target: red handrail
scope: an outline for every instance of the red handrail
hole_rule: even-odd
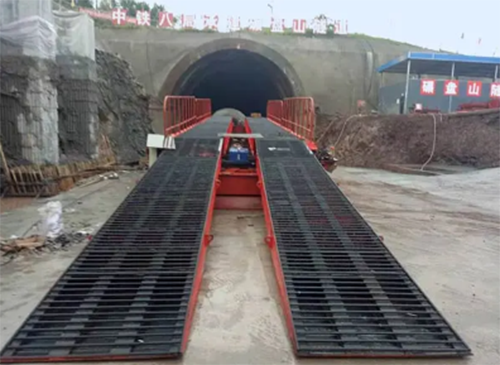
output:
[[[297,135],[309,141],[314,141],[315,115],[314,100],[310,97],[295,97],[293,98],[288,98],[284,100],[283,113],[282,121],[284,126],[292,131]]]
[[[197,117],[200,122],[207,118],[212,114],[211,105],[211,99],[196,99],[196,115]]]
[[[194,96],[173,96],[169,95],[165,97],[163,105],[164,131],[164,136],[175,134],[197,123],[195,108],[195,102],[196,100]]]
[[[269,100],[267,106],[267,118],[278,124],[295,135],[308,141],[314,141],[315,117],[315,111],[314,102],[311,97],[294,97],[284,99],[284,101],[278,100]]]
[[[164,131],[164,136],[171,135],[175,136],[182,133],[211,116],[211,99],[197,99],[193,96],[177,96],[167,95],[164,100],[163,107]]]
[[[267,116],[269,119],[273,119],[276,121],[281,121],[283,114],[283,101],[281,100],[269,100],[267,104],[266,112]]]

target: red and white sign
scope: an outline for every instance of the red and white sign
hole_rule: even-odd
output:
[[[303,34],[306,33],[307,23],[305,19],[293,19],[292,28],[293,33],[299,33]]]
[[[257,19],[249,19],[248,24],[248,30],[256,32],[260,32],[262,29],[262,24],[261,20]]]
[[[500,98],[500,82],[492,82],[490,88],[490,97],[493,98]]]
[[[312,21],[303,19],[297,19],[289,20],[281,18],[253,19],[243,19],[249,31],[260,32],[265,27],[269,27],[272,33],[282,33],[289,29],[294,33],[304,34],[308,30],[312,30],[314,34],[322,35],[327,34],[328,28],[328,24],[333,24],[333,33],[347,33],[347,21],[341,20],[332,20],[323,16],[320,18],[316,17]],[[209,16],[189,15],[183,14],[178,16],[179,22],[175,22],[174,13],[163,11],[158,13],[158,28],[211,30],[221,32],[227,31],[232,32],[242,30],[240,17],[228,17],[227,29],[219,23],[219,16]],[[141,26],[151,26],[151,11],[137,10],[135,17],[127,16],[127,9],[117,8],[106,11],[99,11],[91,9],[79,8],[79,12],[84,12],[93,18],[106,19],[112,21],[114,25],[118,25],[133,24]]]
[[[195,23],[196,19],[195,15],[184,15],[184,13],[181,17],[181,28],[184,29],[194,29],[195,27]]]
[[[282,19],[271,18],[271,26],[270,28],[271,32],[276,33],[283,33],[285,29],[285,21],[286,20]]]
[[[421,81],[420,90],[420,94],[423,95],[435,95],[435,80],[431,79],[422,79]]]
[[[203,29],[205,29],[217,31],[218,29],[219,17],[218,15],[212,16],[212,17],[208,15],[204,15],[203,18]]]
[[[482,92],[482,82],[480,81],[468,81],[467,84],[467,96],[472,97],[480,97]]]
[[[101,12],[97,10],[84,8],[80,8],[79,11],[82,12],[87,13],[90,17],[94,18],[103,19],[112,20],[112,13],[108,12]]]
[[[227,22],[227,28],[229,32],[236,32],[241,30],[241,22],[240,17],[228,17]]]
[[[327,19],[314,19],[311,24],[311,28],[312,28],[314,34],[326,34],[328,28]]]
[[[112,14],[112,21],[114,25],[121,25],[125,23],[126,21],[126,17],[127,11],[128,10],[116,8],[118,9],[113,9]]]
[[[456,80],[445,80],[444,83],[444,95],[449,96],[457,96],[459,92],[459,82]]]
[[[144,11],[137,11],[136,14],[136,24],[140,26],[150,26],[151,24],[151,15],[149,11]]]
[[[174,28],[174,14],[169,12],[159,12],[158,17],[158,26],[164,28]]]

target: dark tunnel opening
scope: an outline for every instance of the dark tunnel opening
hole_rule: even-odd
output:
[[[174,89],[174,95],[193,95],[199,98],[210,98],[212,102],[212,112],[225,108],[234,108],[249,116],[254,111],[265,115],[267,100],[279,99],[294,96],[293,86],[287,76],[274,62],[259,54],[244,50],[231,49],[213,52],[192,64],[179,80]]]

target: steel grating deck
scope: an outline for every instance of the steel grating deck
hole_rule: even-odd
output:
[[[257,149],[270,211],[294,329],[294,347],[298,356],[320,356],[343,357],[347,356],[374,357],[463,356],[471,354],[470,350],[425,296],[343,194],[302,142],[278,140],[257,140]]]
[[[290,133],[271,122],[266,118],[247,118],[251,129],[253,133],[259,133],[265,138],[275,139],[288,138],[296,139],[297,138]]]
[[[178,138],[196,138],[194,139],[202,138],[219,139],[218,134],[226,132],[231,121],[231,117],[211,117],[204,122],[198,125],[194,128],[187,131],[180,135]]]
[[[153,166],[62,276],[3,349],[0,360],[5,363],[20,362],[100,360],[177,357],[181,355],[188,308],[200,252],[209,203],[211,198],[218,154],[218,140],[181,140],[175,153],[165,151]]]

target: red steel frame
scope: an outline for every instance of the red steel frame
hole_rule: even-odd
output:
[[[270,210],[259,160],[256,154],[255,139],[249,139],[249,148],[256,158],[256,169],[222,168],[222,158],[229,150],[230,137],[225,137],[221,145],[221,150],[219,155],[212,193],[206,220],[202,245],[200,252],[191,296],[188,307],[188,311],[181,349],[182,354],[186,350],[198,295],[201,284],[206,253],[208,247],[213,238],[210,232],[214,209],[263,209],[266,225],[266,232],[265,242],[270,250],[279,293],[289,337],[295,353],[297,352],[296,345],[296,339],[291,310],[278,250]],[[269,101],[267,107],[267,117],[272,122],[296,136],[304,140],[313,151],[317,148],[313,141],[315,120],[313,98],[289,98],[284,101],[278,100]],[[206,119],[210,116],[200,102],[196,107],[197,114]],[[195,123],[186,128],[179,127],[178,136],[199,123]],[[247,120],[245,120],[244,127],[246,133],[253,133]],[[227,133],[233,133],[234,126],[231,122],[227,129]],[[259,199],[260,204],[255,204],[254,199]],[[186,120],[178,124],[189,122],[189,115]],[[254,200],[245,200],[247,197]]]
[[[255,169],[246,169],[235,167],[221,169],[216,201],[215,209],[234,210],[262,210],[260,196],[260,191],[257,185],[257,175]],[[231,133],[241,132],[250,133],[249,125],[246,119],[243,131],[235,130],[233,123],[230,123],[226,132]],[[229,149],[230,137],[224,138],[221,154],[222,156],[226,155]],[[254,145],[253,140],[249,141],[251,151],[254,151]]]
[[[211,114],[211,99],[197,99],[193,96],[177,96],[167,95],[164,99],[163,107],[164,135],[166,136],[170,135],[175,137],[176,136],[183,133],[209,118]]]
[[[193,281],[193,287],[187,310],[186,323],[184,329],[183,338],[181,346],[181,353],[184,353],[187,347],[189,341],[189,337],[199,292],[201,285],[203,275],[206,252],[209,245],[213,238],[214,237],[210,234],[214,208],[215,207],[216,193],[219,186],[219,175],[221,171],[221,167],[222,153],[220,153],[217,161],[216,170],[212,187],[212,191],[207,212],[202,241],[195,274]]]
[[[266,113],[269,120],[301,139],[304,139],[309,148],[314,151],[318,149],[314,141],[315,125],[315,109],[313,97],[293,97],[282,100],[272,100],[268,101]]]
[[[195,109],[197,117],[200,122],[206,119],[211,116],[211,99],[196,99],[195,104]]]

